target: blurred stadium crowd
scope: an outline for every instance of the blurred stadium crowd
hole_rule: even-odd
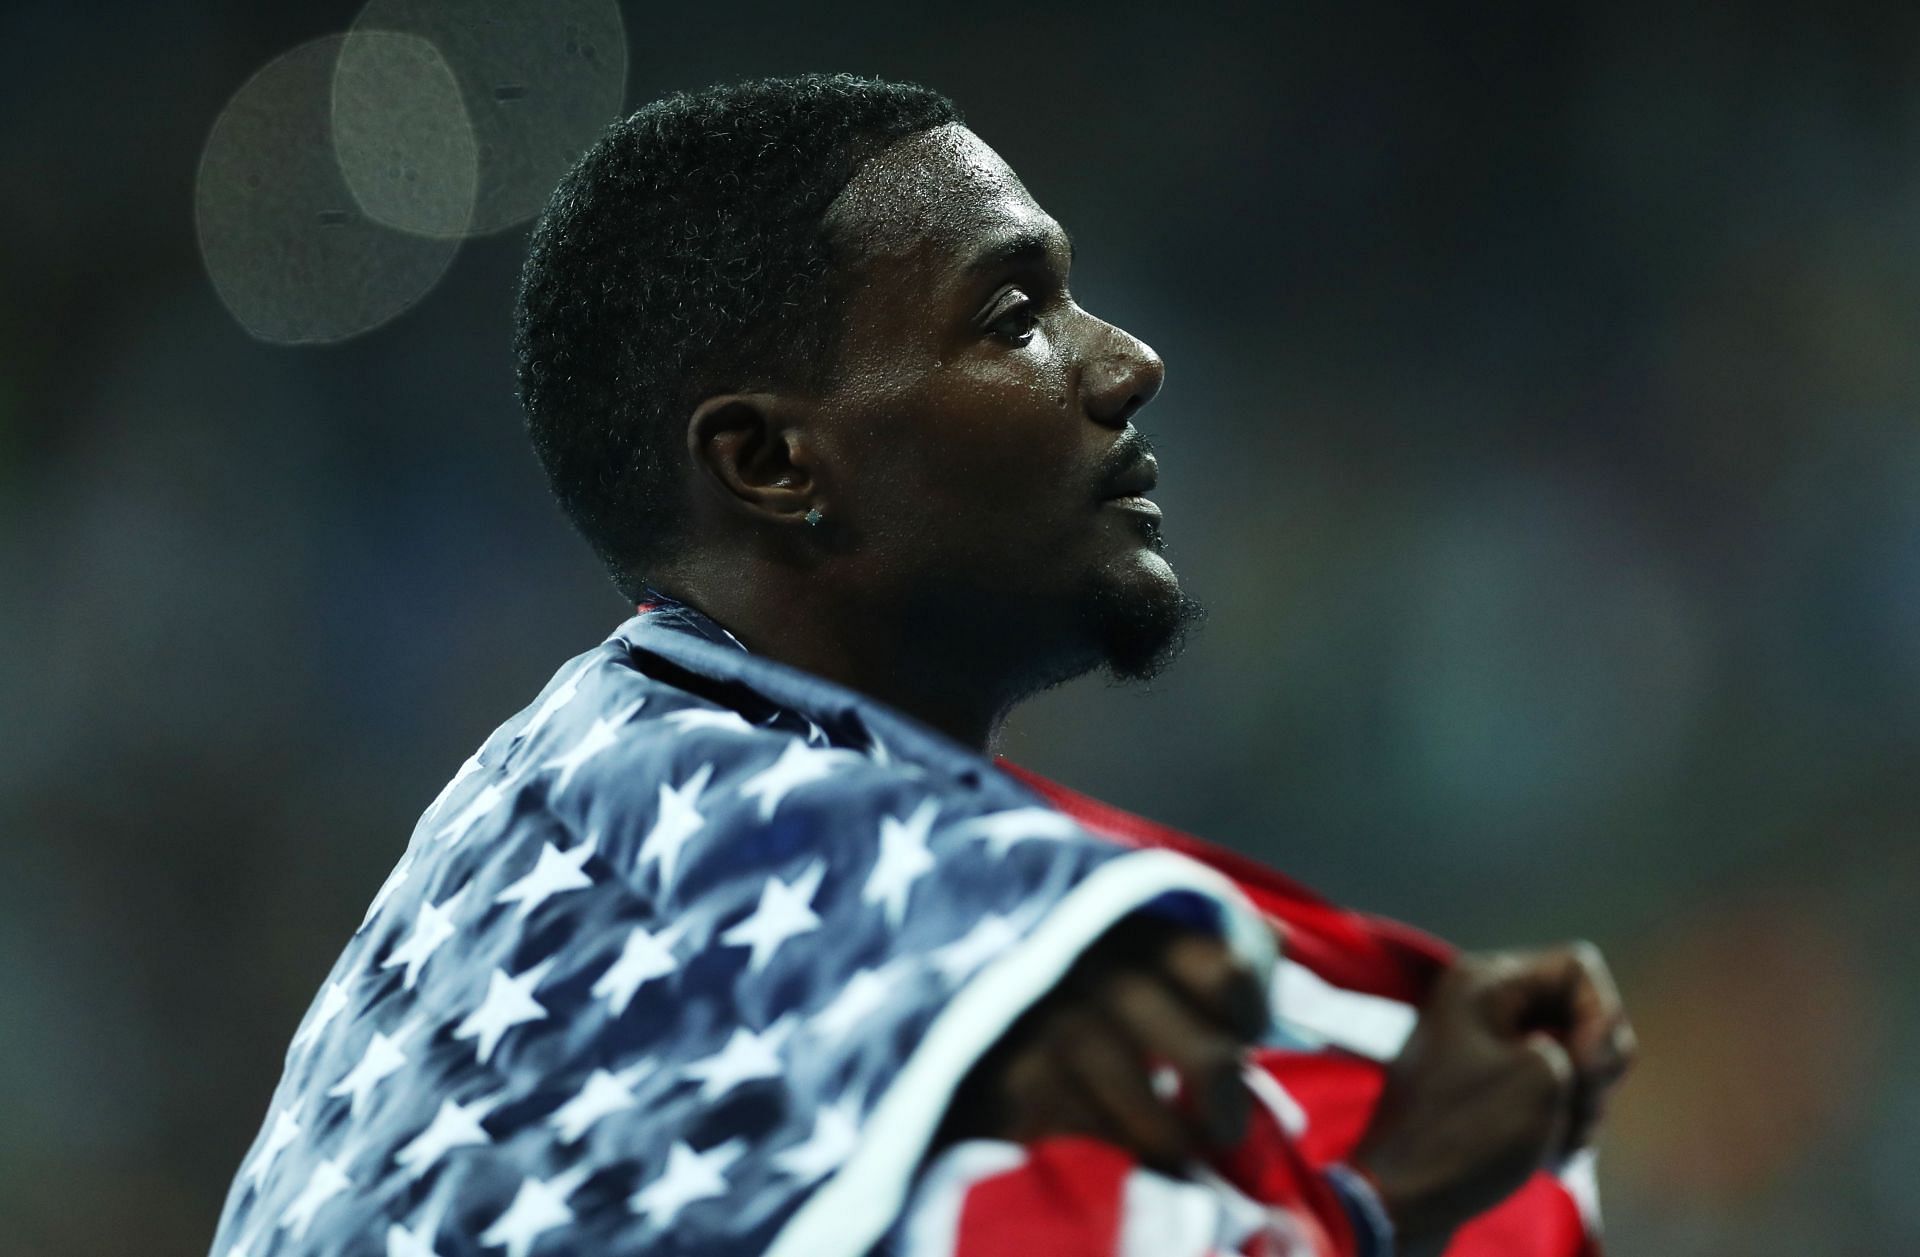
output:
[[[1213,616],[1182,664],[1146,694],[1079,682],[1018,718],[1008,755],[1081,788],[1249,851],[1340,897],[1478,946],[1590,935],[1614,958],[1644,1049],[1603,1146],[1603,1198],[1614,1252],[1675,1257],[1920,1252],[1920,1058],[1897,1047],[1920,1028],[1912,928],[1920,796],[1920,10],[1908,5],[1398,5],[1315,1],[1248,12],[1127,2],[921,16],[886,4],[625,6],[628,108],[670,89],[752,74],[835,68],[923,81],[949,94],[1079,241],[1075,298],[1156,346],[1169,383],[1140,420],[1160,445],[1171,557]],[[0,835],[0,1247],[20,1257],[201,1253],[297,1019],[428,800],[485,733],[627,614],[548,500],[511,392],[507,323],[524,226],[469,240],[412,309],[338,346],[293,348],[252,339],[215,293],[195,232],[195,173],[222,105],[273,57],[354,21],[352,5],[17,3],[0,10],[0,143]]]

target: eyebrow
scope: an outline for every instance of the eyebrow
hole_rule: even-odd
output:
[[[1056,235],[1036,226],[1024,226],[989,241],[963,267],[963,275],[970,277],[1001,268],[1014,262],[1040,259],[1049,256]],[[1071,233],[1062,225],[1057,236],[1066,242],[1070,266],[1075,259],[1076,249]]]

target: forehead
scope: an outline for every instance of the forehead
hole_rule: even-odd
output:
[[[957,281],[980,244],[1020,228],[1057,229],[1004,160],[971,130],[956,124],[909,136],[886,148],[857,173],[831,208],[827,219],[838,236],[854,246],[853,253],[872,278],[887,274],[944,289]]]

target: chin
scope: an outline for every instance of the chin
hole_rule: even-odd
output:
[[[1145,682],[1160,676],[1182,652],[1191,633],[1204,618],[1204,608],[1184,592],[1171,568],[1156,550],[1146,549],[1119,564],[1100,568],[1089,582],[1082,606],[1082,619],[1107,671],[1118,682]]]

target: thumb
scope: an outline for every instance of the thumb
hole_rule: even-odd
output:
[[[1548,1031],[1536,1030],[1527,1034],[1522,1042],[1522,1048],[1538,1060],[1556,1092],[1563,1095],[1570,1091],[1577,1074],[1568,1048],[1558,1037]]]
[[[1544,1031],[1535,1031],[1527,1035],[1520,1045],[1539,1077],[1535,1113],[1541,1161],[1560,1150],[1569,1128],[1577,1072],[1567,1048],[1556,1036]]]
[[[1497,1034],[1516,1037],[1533,1030],[1565,1030],[1573,1024],[1572,1005],[1579,986],[1580,970],[1572,955],[1560,953],[1512,953],[1495,956],[1483,980],[1479,1004],[1488,1026]]]

